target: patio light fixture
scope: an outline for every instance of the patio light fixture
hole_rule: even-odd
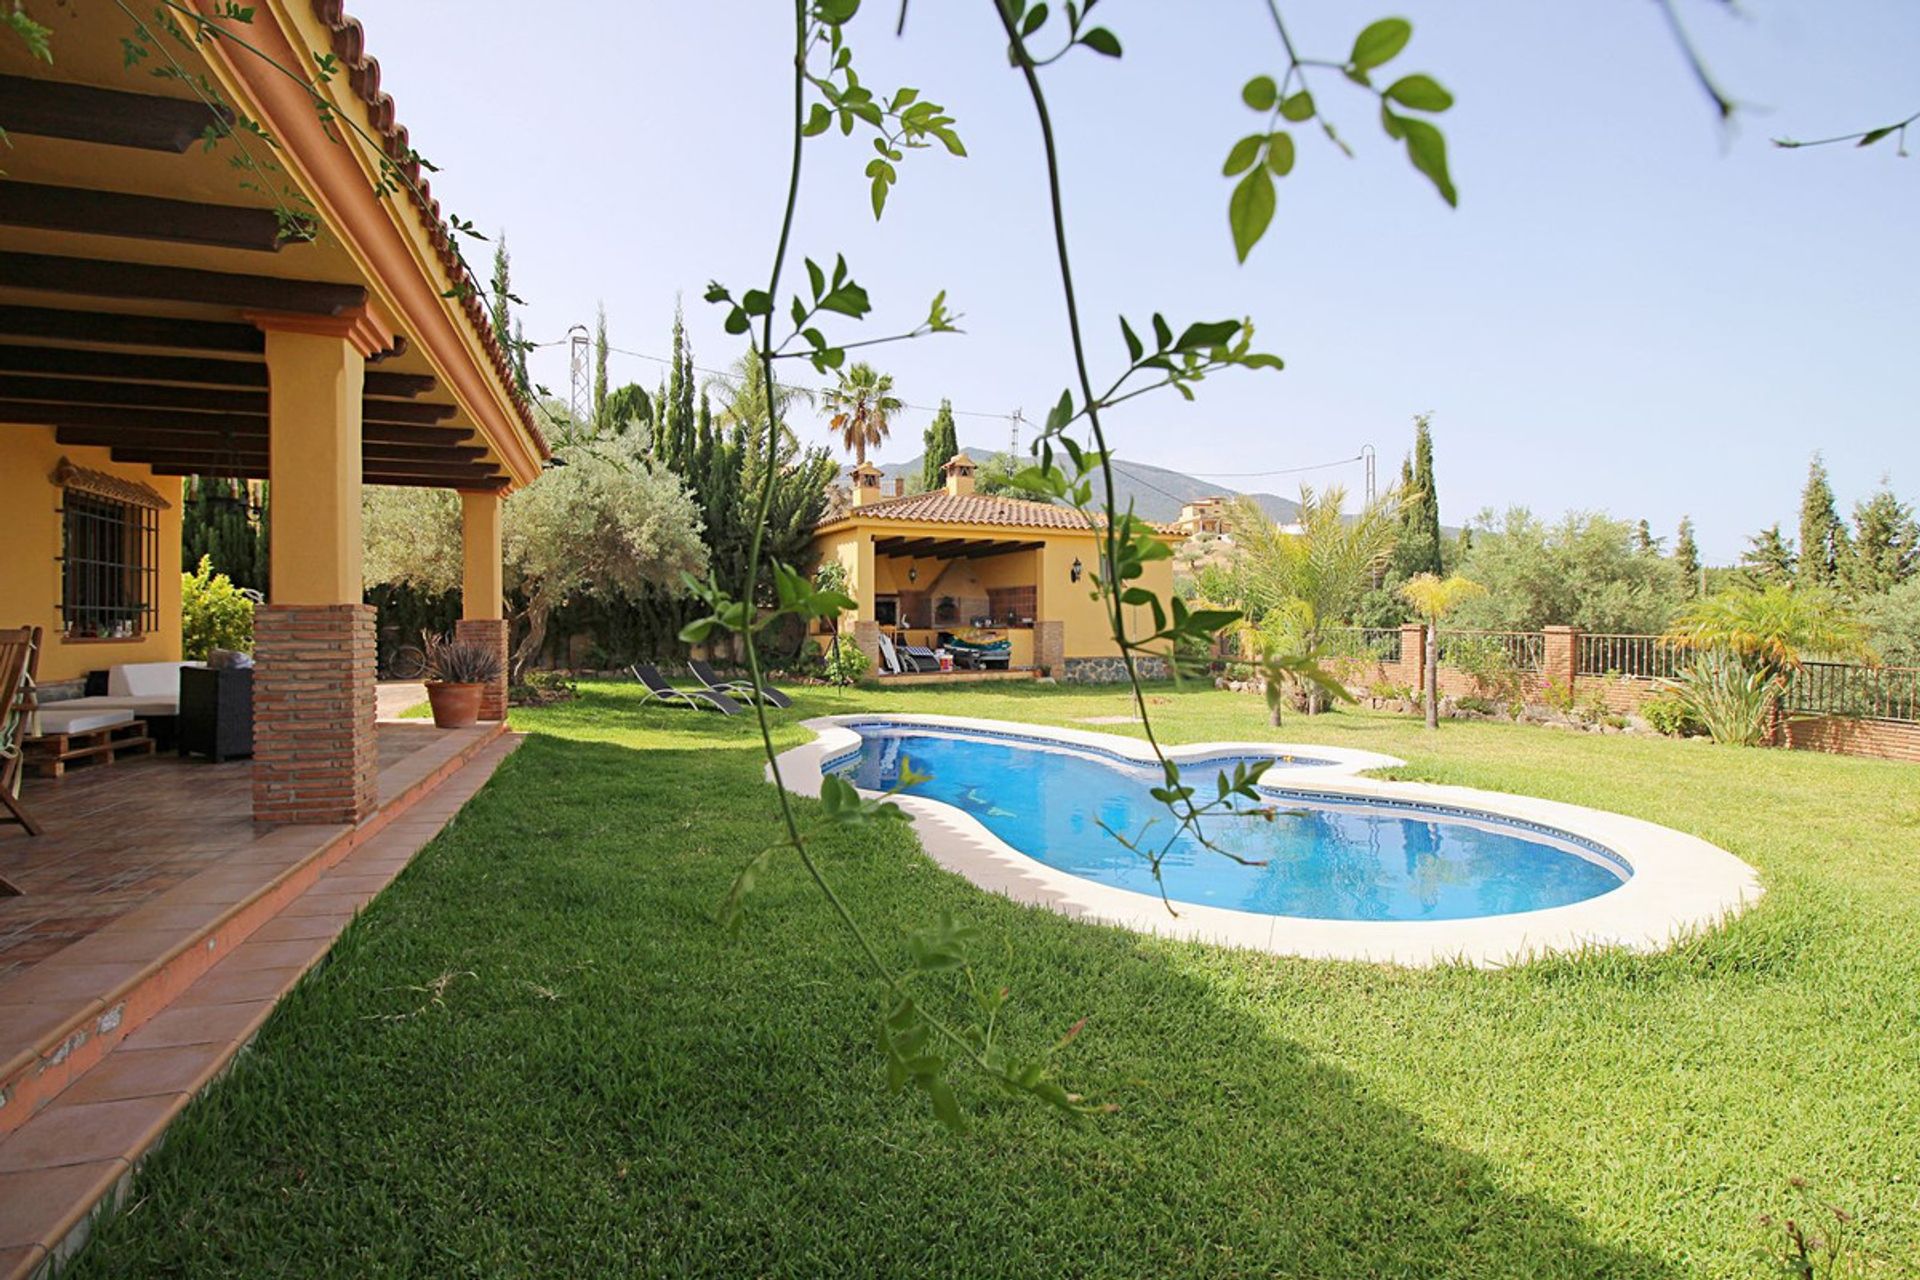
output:
[[[1083,564],[1077,557],[1073,562],[1070,568],[1070,579],[1073,583],[1077,583],[1081,580],[1083,573]]]
[[[907,573],[907,577],[910,583],[917,583],[918,575],[917,566],[910,565]]]

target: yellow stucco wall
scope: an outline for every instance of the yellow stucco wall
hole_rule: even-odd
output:
[[[1036,619],[1063,622],[1065,657],[1075,658],[1115,656],[1119,651],[1109,632],[1103,606],[1093,593],[1090,576],[1098,564],[1098,541],[1092,533],[893,521],[826,531],[816,537],[814,547],[817,560],[838,559],[847,566],[852,580],[849,593],[859,603],[858,613],[842,621],[873,618],[875,597],[896,592],[906,585],[904,574],[909,562],[918,566],[920,590],[937,579],[945,562],[929,558],[896,561],[874,555],[872,547],[875,536],[932,536],[1044,542],[1041,549],[973,560],[970,564],[984,586],[1036,585]],[[1141,583],[1165,600],[1173,594],[1172,560],[1150,561]],[[1128,607],[1130,630],[1136,635],[1151,632],[1151,611],[1143,606]],[[1084,573],[1078,584],[1071,581],[1071,565],[1078,558]]]
[[[66,680],[120,663],[177,660],[181,657],[181,480],[154,476],[148,467],[112,462],[108,449],[58,445],[51,427],[0,425],[0,511],[6,514],[6,538],[0,544],[0,627],[41,626],[47,635],[38,668],[41,681]],[[60,490],[49,478],[63,456],[80,466],[144,483],[158,491],[170,506],[159,513],[158,618],[156,629],[137,639],[68,641],[60,635]]]

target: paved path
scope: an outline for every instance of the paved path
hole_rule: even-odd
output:
[[[388,681],[377,683],[377,719],[383,721],[399,719],[403,711],[427,700],[424,682],[409,682]]]

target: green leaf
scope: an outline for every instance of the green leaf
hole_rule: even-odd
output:
[[[814,13],[825,23],[836,26],[845,24],[857,13],[861,0],[815,0]]]
[[[1298,123],[1311,118],[1315,112],[1314,100],[1309,92],[1302,90],[1286,98],[1280,105],[1280,112],[1283,118],[1289,122]]]
[[[1370,24],[1357,37],[1348,61],[1351,67],[1364,71],[1383,65],[1399,54],[1407,44],[1412,34],[1411,24],[1402,18],[1385,18]]]
[[[1453,105],[1454,100],[1451,94],[1435,80],[1424,74],[1413,74],[1397,80],[1385,90],[1385,96],[1412,109],[1433,112],[1444,112]]]
[[[740,305],[749,316],[768,315],[772,311],[772,299],[764,290],[752,289],[743,294]]]
[[[1874,144],[1897,131],[1897,126],[1873,128],[1864,133],[1856,144],[1857,147],[1866,147]]]
[[[856,319],[864,316],[871,308],[867,293],[863,287],[849,281],[837,286],[818,301],[820,309],[846,315]]]
[[[1399,123],[1404,133],[1409,157],[1416,168],[1429,177],[1442,197],[1451,206],[1457,206],[1457,194],[1448,172],[1444,136],[1437,127],[1422,119],[1400,116]]]
[[[805,259],[805,265],[809,278],[812,296],[817,300],[825,290],[825,277],[822,268],[811,259]]]
[[[1251,79],[1243,86],[1242,97],[1247,106],[1258,111],[1271,111],[1278,100],[1278,85],[1271,76],[1261,75]]]
[[[1258,133],[1244,137],[1233,145],[1222,171],[1224,176],[1234,176],[1252,167],[1257,161],[1261,148],[1266,143],[1266,138]]]
[[[1272,181],[1265,168],[1254,168],[1236,185],[1229,202],[1229,218],[1238,260],[1243,263],[1251,250],[1264,234],[1270,224],[1275,208],[1275,199]]]
[[[1080,43],[1097,53],[1114,58],[1122,57],[1122,44],[1111,31],[1103,27],[1094,27],[1081,38]]]
[[[1020,32],[1023,38],[1033,35],[1045,22],[1049,14],[1048,6],[1044,3],[1035,5],[1026,15],[1021,25]]]
[[[802,130],[803,136],[812,137],[825,132],[831,124],[832,113],[826,105],[817,102],[811,105],[808,118]]]
[[[1291,172],[1295,161],[1295,144],[1290,134],[1283,131],[1275,134],[1271,138],[1267,158],[1267,167],[1276,177],[1282,177]]]
[[[1171,349],[1181,352],[1199,352],[1225,345],[1241,327],[1240,321],[1227,320],[1216,322],[1197,322],[1187,326]]]
[[[743,921],[746,898],[751,894],[759,876],[771,862],[773,855],[787,845],[774,845],[760,852],[739,871],[715,913],[716,922],[729,931],[737,934]]]
[[[1131,328],[1123,315],[1119,320],[1123,333],[1123,337],[1129,352],[1130,361],[1139,362],[1144,349],[1141,341]]]

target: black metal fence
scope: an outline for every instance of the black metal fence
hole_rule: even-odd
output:
[[[1323,631],[1323,647],[1332,656],[1384,663],[1398,663],[1401,659],[1401,634],[1398,628],[1378,628],[1338,627]]]
[[[1438,663],[1471,668],[1476,656],[1489,650],[1501,650],[1514,671],[1525,673],[1538,673],[1544,668],[1545,635],[1541,632],[1514,632],[1471,630],[1442,630],[1438,637]]]
[[[1581,676],[1616,676],[1641,679],[1673,679],[1685,662],[1685,651],[1662,636],[1639,634],[1580,634],[1576,637],[1575,674]]]
[[[1920,668],[1874,667],[1832,662],[1807,662],[1791,677],[1782,706],[1790,713],[1811,714],[1911,722],[1920,721]]]

